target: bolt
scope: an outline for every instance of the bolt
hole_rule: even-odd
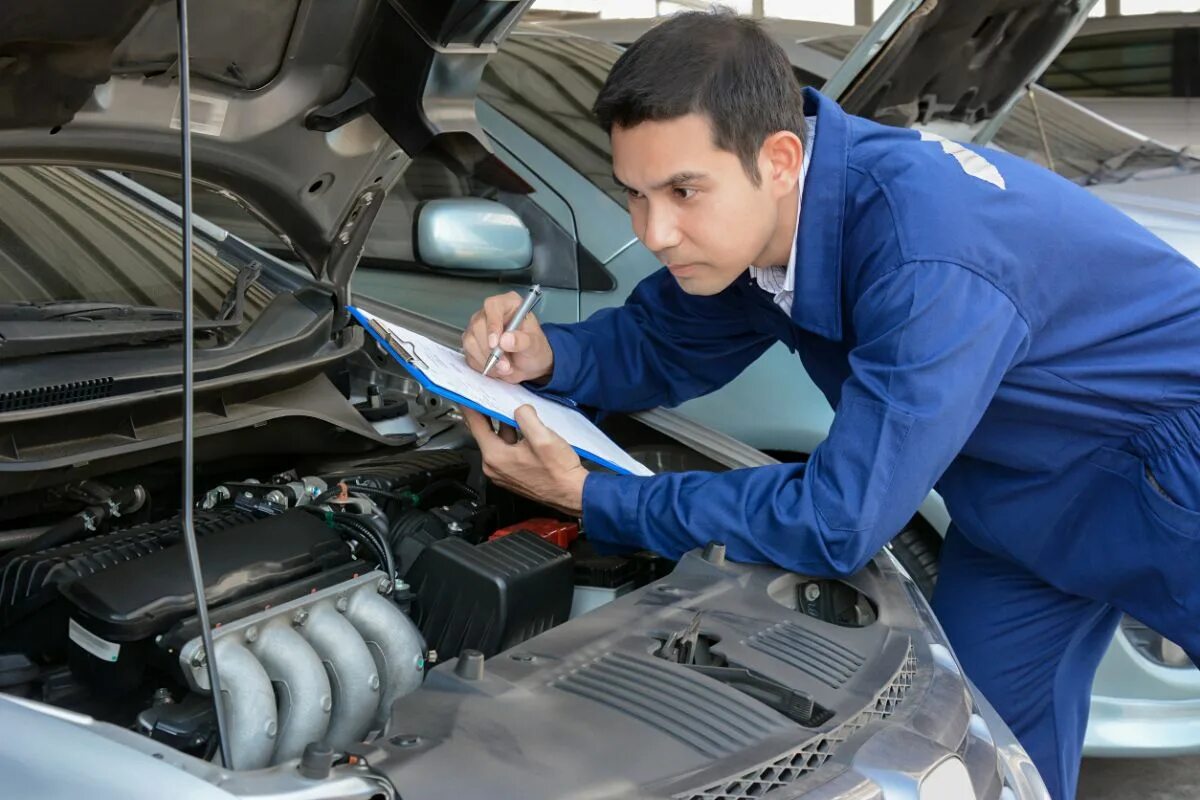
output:
[[[322,710],[326,712],[330,712],[332,708],[332,700],[330,695],[326,695],[321,698],[321,706]]]
[[[343,595],[337,598],[335,605],[336,610],[343,613],[348,609],[348,599]]]
[[[201,667],[205,666],[207,659],[204,648],[200,648],[192,655],[190,662],[193,667]]]
[[[153,695],[153,705],[161,705],[170,704],[174,702],[169,690],[165,688],[158,688]]]
[[[293,617],[293,624],[297,626],[302,626],[307,622],[309,615],[308,610],[298,610]]]
[[[804,593],[805,599],[810,602],[815,602],[821,595],[821,589],[819,585],[815,583],[811,583],[805,586]]]
[[[273,720],[269,720],[264,727],[265,734],[270,738],[274,738],[277,734],[277,723]]]
[[[392,581],[386,578],[381,578],[377,585],[378,592],[381,594],[387,594],[391,589],[392,591],[394,585]]]
[[[156,636],[154,641],[156,645],[161,645],[163,641],[164,637],[162,634]]]
[[[378,674],[372,673],[368,681],[369,686],[372,691],[378,691],[380,687],[380,680]]]
[[[258,637],[259,632],[257,626],[250,626],[245,632],[245,640],[248,642],[253,643]]]
[[[427,653],[425,657],[426,663],[430,665],[436,664],[438,661],[438,654],[436,650],[431,649]]]
[[[362,199],[363,205],[369,205],[373,202],[374,198],[374,192],[368,192],[364,194]]]
[[[399,592],[406,591],[409,587],[407,583],[402,579],[396,578],[394,582],[393,587],[394,592]]]
[[[338,238],[339,242],[344,245],[348,245],[351,239],[349,231],[343,231]]]

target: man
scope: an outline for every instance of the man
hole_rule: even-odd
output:
[[[517,415],[525,440],[497,437],[478,415],[468,416],[490,476],[502,484],[582,516],[592,540],[645,547],[673,556],[710,541],[722,541],[731,559],[771,563],[811,575],[842,576],[858,570],[901,528],[936,482],[955,522],[945,542],[934,606],[966,670],[1020,738],[1057,799],[1074,798],[1092,676],[1123,611],[1181,644],[1195,660],[1200,649],[1200,270],[1159,240],[1077,186],[1018,158],[852,117],[817,92],[797,89],[785,56],[754,23],[721,12],[675,16],[647,33],[617,61],[594,107],[611,136],[615,178],[627,188],[634,232],[667,266],[641,283],[623,307],[601,311],[580,324],[542,327],[531,317],[516,333],[500,335],[520,300],[513,294],[488,299],[462,339],[468,362],[478,368],[497,342],[507,353],[494,374],[601,409],[620,411],[675,404],[723,386],[779,339],[792,347],[837,412],[829,435],[808,461],[718,474],[680,473],[646,478],[588,473],[568,446],[525,408]]]

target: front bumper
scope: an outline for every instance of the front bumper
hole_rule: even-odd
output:
[[[1084,755],[1094,757],[1160,757],[1200,753],[1200,670],[1171,668],[1156,664],[1137,650],[1122,631],[1118,631],[1099,668],[1093,685],[1089,721],[1084,744]]]

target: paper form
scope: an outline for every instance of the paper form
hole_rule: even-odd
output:
[[[653,472],[630,456],[580,412],[519,386],[485,376],[470,367],[461,353],[402,326],[384,320],[360,309],[351,308],[370,333],[378,334],[377,326],[386,332],[385,342],[389,348],[403,351],[392,354],[430,390],[515,426],[515,410],[522,405],[532,405],[543,423],[567,441],[581,456],[621,472],[646,476]],[[405,361],[404,354],[412,357],[411,363]]]

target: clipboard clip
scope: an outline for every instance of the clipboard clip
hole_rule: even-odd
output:
[[[416,354],[412,343],[401,340],[393,334],[377,320],[370,318],[369,323],[374,332],[398,354],[409,363],[418,366],[428,371],[428,364]]]

